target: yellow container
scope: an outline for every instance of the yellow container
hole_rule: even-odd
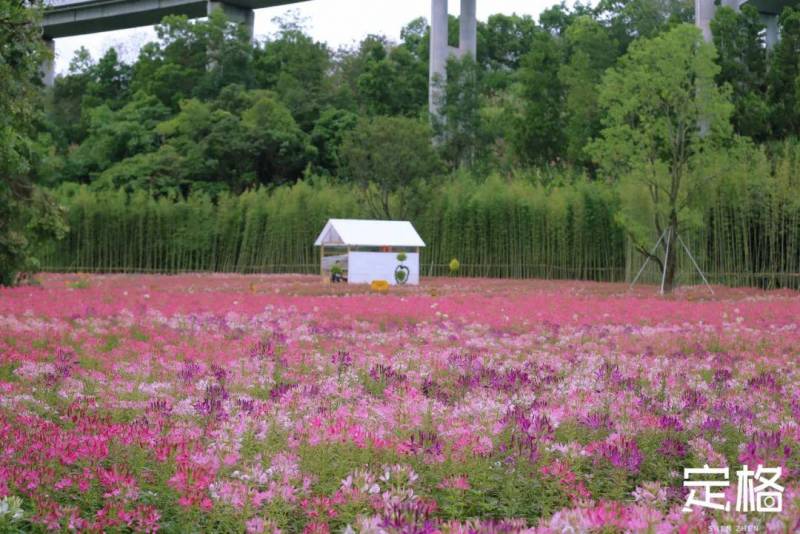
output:
[[[388,281],[384,280],[376,280],[371,282],[370,287],[373,292],[382,293],[387,293],[390,287]]]

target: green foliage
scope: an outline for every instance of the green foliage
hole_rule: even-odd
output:
[[[16,496],[5,496],[0,501],[0,528],[5,532],[12,532],[16,531],[20,524],[24,520],[25,514],[23,507],[23,502],[21,498]]]
[[[278,183],[295,181],[300,175],[307,162],[316,158],[316,150],[310,143],[308,136],[300,129],[288,109],[279,102],[267,95],[258,97],[249,108],[242,113],[242,122],[254,147],[255,155],[255,172],[260,183]],[[217,144],[221,143],[223,139],[217,139]]]
[[[257,189],[238,195],[221,194],[215,204],[205,192],[192,193],[187,199],[154,198],[144,191],[127,194],[123,191],[92,192],[85,186],[75,189],[66,187],[58,192],[59,198],[69,206],[67,218],[74,229],[63,242],[51,245],[43,252],[49,265],[59,265],[64,269],[91,270],[185,271],[189,270],[254,272],[268,269],[277,272],[310,271],[319,267],[312,241],[329,217],[355,217],[361,213],[350,188],[300,182],[295,185],[278,188],[270,194],[266,189]]]
[[[558,73],[562,60],[562,52],[560,42],[549,33],[538,32],[531,50],[522,60],[522,65],[518,73],[519,82],[517,89],[522,103],[521,109],[514,117],[514,126],[511,140],[518,158],[523,164],[534,165],[543,165],[552,163],[561,156],[564,139],[562,106],[563,88]]]
[[[359,185],[365,200],[373,216],[390,219],[400,214],[397,208],[392,208],[390,200],[393,193],[406,192],[418,181],[428,180],[441,169],[441,163],[431,144],[431,135],[429,127],[418,120],[399,117],[376,117],[359,123],[358,127],[346,135],[340,151],[343,164],[343,174],[349,180]]]
[[[617,54],[617,44],[611,40],[607,32],[599,22],[585,15],[576,19],[566,30],[564,39],[570,59],[560,67],[558,74],[559,79],[564,89],[564,132],[567,142],[565,156],[568,161],[587,166],[591,160],[585,152],[585,148],[591,140],[599,134],[601,127],[600,121],[601,115],[598,103],[599,83],[605,70],[614,64]]]
[[[534,524],[541,517],[546,517],[568,504],[568,498],[555,480],[542,478],[537,465],[522,460],[509,465],[503,458],[490,457],[486,458],[472,458],[458,462],[447,462],[437,467],[419,467],[421,479],[425,479],[425,470],[437,470],[433,473],[441,480],[449,476],[467,476],[471,488],[465,490],[447,489],[436,489],[434,494],[441,507],[441,512],[446,518],[471,517],[500,519],[506,517],[516,517],[523,518],[530,524]]]
[[[689,220],[697,217],[689,201],[715,176],[707,163],[708,154],[731,137],[730,116],[732,109],[727,92],[715,86],[714,79],[720,69],[714,62],[715,52],[713,46],[704,42],[698,29],[689,25],[681,25],[652,39],[636,41],[615,68],[606,72],[600,92],[600,105],[606,113],[602,135],[590,148],[607,175],[624,189],[622,210],[619,217],[638,249],[646,255],[650,241],[667,230],[663,244],[667,257],[665,291],[671,291],[677,267],[675,240]],[[651,221],[635,218],[641,207],[639,201],[649,197]],[[636,202],[627,201],[631,194],[635,195]]]
[[[363,70],[356,80],[359,96],[368,115],[396,115],[415,116],[419,114],[427,100],[428,74],[425,64],[405,47],[390,47],[385,38],[370,36],[362,44],[360,53],[363,59]]]
[[[594,11],[597,18],[603,20],[607,20],[612,39],[616,40],[622,47],[623,51],[638,37],[651,38],[667,30],[676,23],[694,23],[694,3],[686,0],[601,0]]]
[[[138,92],[137,98],[115,113],[104,106],[94,110],[89,138],[70,156],[71,169],[81,177],[94,176],[92,186],[96,189],[114,190],[123,187],[129,191],[146,190],[155,195],[186,194],[193,188],[216,195],[225,190],[240,192],[248,187],[296,180],[317,153],[308,136],[298,126],[287,108],[271,93],[264,91],[245,91],[239,86],[229,86],[218,100],[209,104],[197,99],[184,100],[180,106],[180,112],[167,120],[168,110],[154,98]],[[225,98],[242,102],[238,113],[225,110]]]
[[[176,112],[182,100],[189,98],[214,98],[223,87],[232,84],[251,85],[253,55],[254,51],[246,31],[238,25],[227,21],[222,10],[214,10],[207,20],[189,20],[184,16],[168,16],[155,28],[159,41],[148,43],[142,48],[138,60],[133,67],[131,86],[133,92],[142,91],[159,99],[161,103]]]
[[[370,218],[369,209],[361,203],[356,185],[327,183],[316,179],[268,190],[261,189],[237,195],[222,193],[214,203],[208,194],[196,191],[186,199],[155,199],[142,190],[129,194],[111,191],[93,192],[87,187],[62,187],[57,193],[58,202],[67,207],[66,218],[72,230],[62,242],[41,242],[36,252],[46,267],[59,270],[159,271],[319,272],[318,252],[311,245],[329,217]],[[422,203],[411,211],[411,220],[429,246],[422,250],[421,275],[448,275],[453,258],[458,258],[458,273],[467,276],[566,278],[616,281],[635,274],[644,259],[629,247],[625,230],[616,219],[622,201],[634,220],[650,221],[653,215],[647,192],[628,180],[614,190],[601,182],[581,180],[570,183],[568,176],[558,175],[554,183],[549,176],[533,173],[508,180],[495,175],[482,183],[461,177],[427,189]],[[762,149],[749,145],[738,145],[703,161],[717,178],[705,185],[691,203],[694,218],[685,220],[683,238],[713,282],[771,287],[797,287],[796,272],[800,271],[800,203],[797,199],[800,146],[791,142],[778,147],[771,163]],[[677,264],[683,280],[701,283],[687,257],[681,256]],[[395,206],[402,198],[394,194],[390,199]],[[660,283],[660,273],[648,279]]]
[[[441,151],[452,167],[472,168],[480,156],[481,147],[486,146],[481,120],[480,70],[478,64],[468,56],[462,59],[450,59],[447,66],[447,77],[438,103],[439,115],[433,115],[434,130],[441,143]]]
[[[85,142],[69,154],[65,168],[66,177],[74,181],[85,182],[105,171],[117,162],[121,162],[127,158],[135,158],[155,149],[159,140],[155,127],[169,116],[169,110],[155,97],[139,92],[122,108],[115,111],[105,105],[90,109],[88,123],[88,136]],[[135,176],[144,178],[143,173]],[[120,185],[111,183],[107,185]]]
[[[800,65],[796,60],[800,47],[800,11],[791,7],[786,7],[782,12],[779,19],[779,28],[781,39],[772,52],[772,63],[769,75],[769,87],[768,92],[771,111],[771,121],[773,126],[774,134],[780,138],[787,136],[798,135],[800,131],[800,110],[797,105],[798,101],[798,77],[800,77]]]
[[[32,82],[36,77],[40,62],[48,58],[37,31],[40,14],[38,10],[27,8],[24,3],[4,2],[0,6],[0,108],[0,285],[14,284],[17,272],[38,270],[38,260],[33,254],[33,248],[42,240],[48,237],[61,238],[66,230],[61,217],[61,210],[49,194],[36,186],[32,179],[32,154],[35,150],[33,122],[40,102]]]
[[[750,4],[743,6],[738,12],[727,6],[719,7],[711,24],[714,43],[718,53],[718,62],[720,69],[717,79],[718,84],[729,84],[732,88],[732,98],[735,108],[732,119],[734,125],[738,133],[749,136],[755,140],[765,140],[769,134],[769,108],[766,91],[767,58],[766,49],[762,33],[764,29],[759,12]]]
[[[279,25],[278,33],[253,51],[254,57],[253,71],[255,87],[273,90],[291,112],[298,124],[306,131],[310,130],[329,100],[330,82],[327,76],[331,68],[331,52],[326,45],[315,41],[305,33],[301,21],[290,18],[274,19]]]
[[[358,122],[358,115],[352,112],[335,108],[329,108],[322,112],[311,133],[311,141],[317,150],[317,163],[321,169],[331,174],[337,174],[341,164],[340,149],[346,133],[354,129]]]
[[[531,175],[509,180],[494,175],[481,184],[467,180],[455,180],[442,186],[438,193],[430,198],[427,209],[414,220],[428,246],[424,250],[424,264],[437,265],[426,274],[447,274],[448,264],[453,257],[459,257],[461,272],[467,276],[568,278],[615,280],[623,275],[624,255],[621,250],[624,240],[620,229],[612,218],[617,206],[614,194],[601,184],[581,180],[573,185],[549,188],[539,184],[539,176]]]
[[[18,377],[14,372],[20,364],[17,362],[10,362],[6,363],[0,364],[0,380],[7,382],[14,382],[18,381]]]
[[[491,72],[492,86],[496,88],[502,87],[503,74],[518,69],[522,58],[529,52],[534,42],[533,37],[539,29],[533,19],[528,15],[517,15],[495,14],[490,15],[486,23],[479,22],[478,29],[478,63],[485,66],[487,70]]]

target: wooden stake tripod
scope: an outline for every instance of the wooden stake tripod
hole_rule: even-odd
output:
[[[655,254],[659,246],[666,236],[666,253],[664,257],[663,268],[661,282],[660,294],[664,294],[667,267],[667,263],[672,242],[672,227],[668,227],[661,235],[634,279],[630,285],[629,289],[632,289]],[[703,272],[700,268],[690,250],[677,232],[675,236],[691,260],[695,268],[708,288],[712,295],[714,295],[714,291]]]

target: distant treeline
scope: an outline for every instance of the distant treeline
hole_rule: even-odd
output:
[[[94,192],[85,187],[64,187],[56,193],[67,209],[67,220],[71,230],[65,240],[50,244],[39,255],[46,270],[117,272],[180,272],[185,271],[318,273],[318,253],[312,243],[328,218],[371,218],[355,186],[312,179],[271,189],[262,188],[237,195],[222,194],[214,200],[202,192],[178,199],[154,198],[145,192]],[[459,259],[465,276],[565,278],[605,281],[630,280],[642,264],[643,256],[635,251],[615,218],[620,202],[616,191],[602,183],[579,179],[543,185],[540,176],[505,178],[494,176],[479,182],[461,176],[413,196],[416,203],[405,202],[404,209],[428,245],[422,256],[422,275],[444,275],[451,257]],[[683,237],[712,282],[767,287],[800,287],[800,199],[797,194],[798,160],[793,150],[789,155],[772,160],[760,156],[728,167],[702,200],[704,216]],[[685,253],[680,256],[682,282],[700,282]],[[646,281],[658,281],[658,270],[653,264],[645,273]]]
[[[423,275],[446,274],[452,257],[461,261],[461,274],[472,276],[566,278],[615,281],[632,279],[665,226],[679,234],[712,282],[770,287],[800,287],[800,201],[797,164],[800,129],[799,11],[787,6],[778,21],[782,41],[767,49],[758,10],[720,8],[711,24],[714,46],[707,45],[692,24],[692,5],[682,0],[634,0],[547,8],[539,18],[497,14],[480,23],[478,57],[450,61],[436,117],[428,116],[428,24],[423,18],[407,23],[398,42],[372,35],[353,47],[334,50],[308,36],[300,20],[285,16],[274,35],[256,43],[218,10],[204,21],[169,16],[156,27],[157,39],[143,47],[135,62],[125,63],[112,48],[97,61],[81,48],[52,88],[36,90],[38,115],[20,116],[14,124],[27,135],[5,173],[53,191],[65,208],[69,231],[64,241],[39,244],[38,229],[66,231],[56,219],[57,204],[40,195],[47,216],[32,217],[18,200],[22,186],[7,194],[0,188],[0,281],[37,266],[30,248],[46,270],[131,271],[317,272],[317,256],[312,243],[328,217],[403,218],[413,221],[428,244],[422,256]],[[681,245],[678,256],[679,283],[701,281]],[[644,281],[660,281],[657,259],[644,272]],[[708,125],[706,136],[688,125]],[[452,18],[451,38],[457,38],[457,20]],[[667,131],[686,132],[673,139]]]

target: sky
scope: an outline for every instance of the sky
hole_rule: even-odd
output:
[[[399,40],[401,28],[407,23],[421,16],[430,19],[430,0],[313,0],[293,5],[255,10],[255,39],[262,39],[274,33],[277,28],[272,20],[292,10],[304,19],[307,32],[317,40],[325,42],[334,49],[356,43],[369,34],[382,34],[395,41]],[[89,35],[56,39],[56,69],[58,73],[65,73],[76,50],[83,46],[87,48],[95,60],[100,57],[110,48],[114,46],[126,62],[134,61],[141,46],[155,38],[155,33],[151,26]],[[557,4],[558,0],[477,0],[478,18],[485,21],[493,13],[529,15],[538,18],[539,13],[551,5]],[[458,16],[460,8],[460,0],[450,0],[450,14]]]

